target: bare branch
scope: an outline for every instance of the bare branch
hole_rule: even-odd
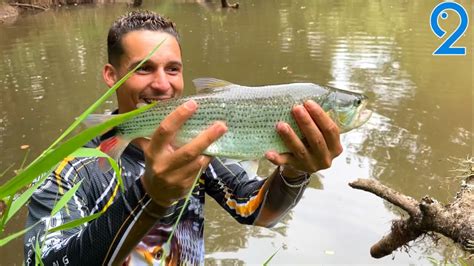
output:
[[[419,203],[414,199],[408,196],[402,194],[382,184],[378,181],[373,179],[358,179],[348,184],[353,188],[363,190],[374,194],[405,210],[411,217],[416,218],[420,217],[421,213],[418,207]]]

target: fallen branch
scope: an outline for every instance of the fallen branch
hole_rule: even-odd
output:
[[[235,9],[239,8],[239,3],[230,4],[227,0],[221,0],[222,9],[223,8],[237,8]]]
[[[9,5],[14,6],[28,8],[38,9],[44,11],[48,10],[47,8],[31,4],[17,3],[9,3]]]
[[[450,204],[443,206],[435,200],[426,196],[419,202],[412,198],[385,186],[378,181],[373,179],[359,179],[349,184],[352,188],[363,190],[374,194],[405,210],[408,214],[409,218],[396,220],[392,223],[391,232],[371,247],[370,254],[375,258],[380,258],[390,254],[397,249],[405,245],[423,235],[432,232],[439,233],[451,239],[466,251],[472,254],[474,251],[474,174],[470,165],[468,175],[466,175],[459,191],[454,199]],[[470,159],[467,163],[473,163]]]

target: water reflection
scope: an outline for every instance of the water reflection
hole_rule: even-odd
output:
[[[315,262],[326,263],[397,263],[402,264],[426,262],[426,256],[450,256],[442,247],[434,250],[418,247],[411,256],[398,252],[394,260],[375,261],[368,256],[369,246],[388,231],[390,218],[396,218],[396,212],[378,198],[349,188],[346,182],[359,177],[377,178],[390,186],[416,198],[428,194],[443,201],[450,200],[458,186],[458,180],[444,178],[451,175],[449,157],[463,157],[472,152],[472,72],[472,60],[468,57],[434,57],[430,55],[440,42],[432,33],[427,22],[431,10],[437,1],[315,1],[289,0],[273,2],[242,0],[240,10],[223,10],[217,1],[169,1],[146,1],[142,7],[164,13],[177,22],[181,33],[185,68],[186,94],[194,93],[190,79],[211,76],[246,85],[257,85],[305,81],[362,91],[372,99],[369,107],[374,111],[373,117],[365,126],[342,137],[345,151],[323,175],[319,184],[314,180],[301,202],[285,219],[272,230],[239,225],[208,198],[206,208],[206,261],[213,265],[226,264],[262,263],[281,246],[284,246],[273,261],[288,264]],[[109,24],[128,8],[123,4],[75,7],[24,17],[9,25],[0,25],[0,150],[0,172],[13,163],[20,164],[25,152],[20,149],[21,144],[30,144],[32,156],[38,154],[86,107],[101,95],[105,87],[101,81],[100,70],[106,60],[105,37]],[[473,51],[472,31],[457,43]],[[17,251],[22,248],[19,241],[6,248]],[[9,230],[21,229],[23,216]],[[114,101],[110,100],[102,109],[114,109]],[[457,22],[447,21],[446,29],[453,28]],[[7,262],[18,263],[20,258],[15,257]],[[10,170],[0,182],[12,175]],[[470,1],[459,1],[466,6]]]

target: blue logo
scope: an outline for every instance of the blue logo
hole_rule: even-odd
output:
[[[460,18],[460,22],[458,26],[455,30],[433,53],[433,55],[466,55],[466,47],[457,47],[453,46],[459,39],[464,33],[467,29],[469,19],[466,11],[463,6],[455,2],[442,2],[436,6],[433,10],[431,14],[430,21],[430,25],[433,32],[438,38],[442,38],[447,32],[440,27],[438,23],[438,18],[441,17],[441,19],[447,19],[448,15],[444,10],[453,10]]]

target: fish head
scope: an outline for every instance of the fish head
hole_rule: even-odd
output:
[[[373,111],[366,109],[368,101],[368,97],[362,94],[358,93],[341,90],[336,90],[330,94],[328,98],[323,104],[323,109],[327,111],[332,119],[338,126],[341,132],[342,133],[358,127],[368,121]]]

